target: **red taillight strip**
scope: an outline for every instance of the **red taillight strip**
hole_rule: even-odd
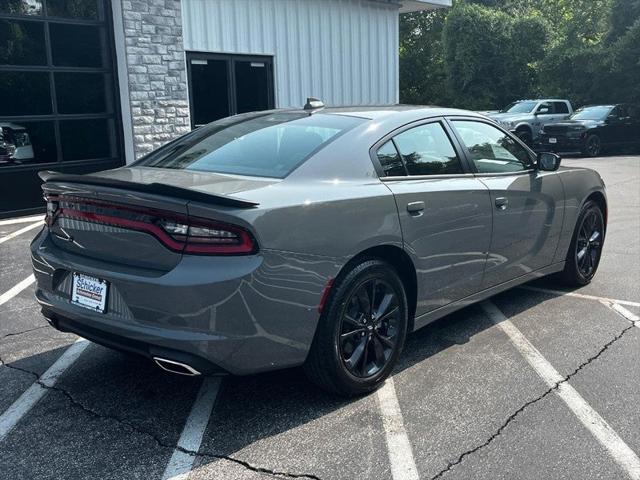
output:
[[[177,240],[162,228],[154,223],[123,218],[106,214],[82,211],[71,207],[59,207],[52,218],[47,218],[48,225],[52,225],[58,216],[129,229],[150,234],[156,238],[168,248],[174,251],[193,254],[207,254],[234,255],[255,253],[256,245],[250,233],[241,227],[211,220],[197,218],[193,219],[181,214],[149,208],[140,208],[133,206],[121,205],[76,197],[56,196],[47,196],[47,201],[99,206],[112,210],[126,211],[157,219],[174,220],[192,226],[205,226],[230,231],[238,236],[240,243],[236,244],[224,244],[218,245],[206,242],[214,240],[206,237],[185,237],[185,241]]]
[[[58,211],[58,216],[68,218],[73,218],[113,226],[120,227],[132,230],[140,231],[151,234],[172,250],[182,252],[186,244],[175,240],[159,227],[151,223],[141,222],[105,215],[69,209],[63,208]]]

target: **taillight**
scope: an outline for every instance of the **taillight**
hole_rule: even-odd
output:
[[[61,196],[47,196],[46,224],[52,226],[58,217],[68,218],[144,232],[152,235],[160,241],[163,245],[171,250],[189,254],[230,255],[245,255],[257,252],[257,245],[252,235],[242,227],[212,220],[191,217],[161,210],[134,206],[113,204],[91,199]]]
[[[185,243],[183,253],[206,254],[249,254],[255,252],[255,245],[251,235],[243,228],[219,222],[197,219],[189,220],[185,223],[181,223],[174,220],[161,219],[158,223],[172,238]]]

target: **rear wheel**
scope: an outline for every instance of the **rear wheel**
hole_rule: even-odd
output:
[[[587,139],[585,145],[583,149],[583,154],[584,154],[590,157],[595,157],[601,154],[602,148],[602,143],[600,137],[596,135],[592,134]]]
[[[564,270],[559,276],[560,281],[566,285],[578,287],[590,283],[597,270],[601,256],[605,234],[604,218],[600,207],[594,201],[588,201],[584,206],[579,216],[567,256]]]
[[[331,392],[346,396],[362,395],[376,389],[390,373],[403,347],[407,329],[407,300],[402,282],[395,270],[386,262],[375,259],[362,262],[354,267],[334,284],[329,300],[320,319],[312,347],[305,365],[305,372],[314,383]]]

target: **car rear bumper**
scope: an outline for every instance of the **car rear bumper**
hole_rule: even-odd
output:
[[[148,357],[163,356],[170,360],[194,363],[197,370],[207,373],[247,374],[299,365],[304,362],[312,341],[319,316],[317,306],[327,280],[335,274],[335,262],[299,262],[295,255],[272,251],[263,251],[259,255],[227,257],[201,256],[184,256],[177,266],[167,273],[104,262],[64,251],[53,244],[46,229],[32,242],[32,260],[37,283],[36,296],[51,324],[60,330],[72,332],[106,346],[137,353]],[[109,284],[106,313],[100,313],[70,303],[73,271],[106,280]],[[299,278],[303,277],[304,289],[294,287],[288,275],[290,269]],[[314,269],[305,275],[299,265]]]

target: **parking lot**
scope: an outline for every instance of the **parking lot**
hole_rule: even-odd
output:
[[[606,242],[598,274],[590,286],[569,292],[544,279],[504,293],[484,303],[461,310],[411,335],[393,376],[379,392],[357,400],[335,399],[310,384],[299,369],[246,377],[192,379],[165,373],[144,359],[128,356],[53,330],[44,320],[34,299],[28,245],[40,225],[35,221],[0,221],[0,479],[79,478],[128,478],[251,479],[272,478],[353,479],[640,479],[640,160],[640,156],[614,156],[591,159],[566,158],[562,164],[598,169],[608,187],[609,219]]]

